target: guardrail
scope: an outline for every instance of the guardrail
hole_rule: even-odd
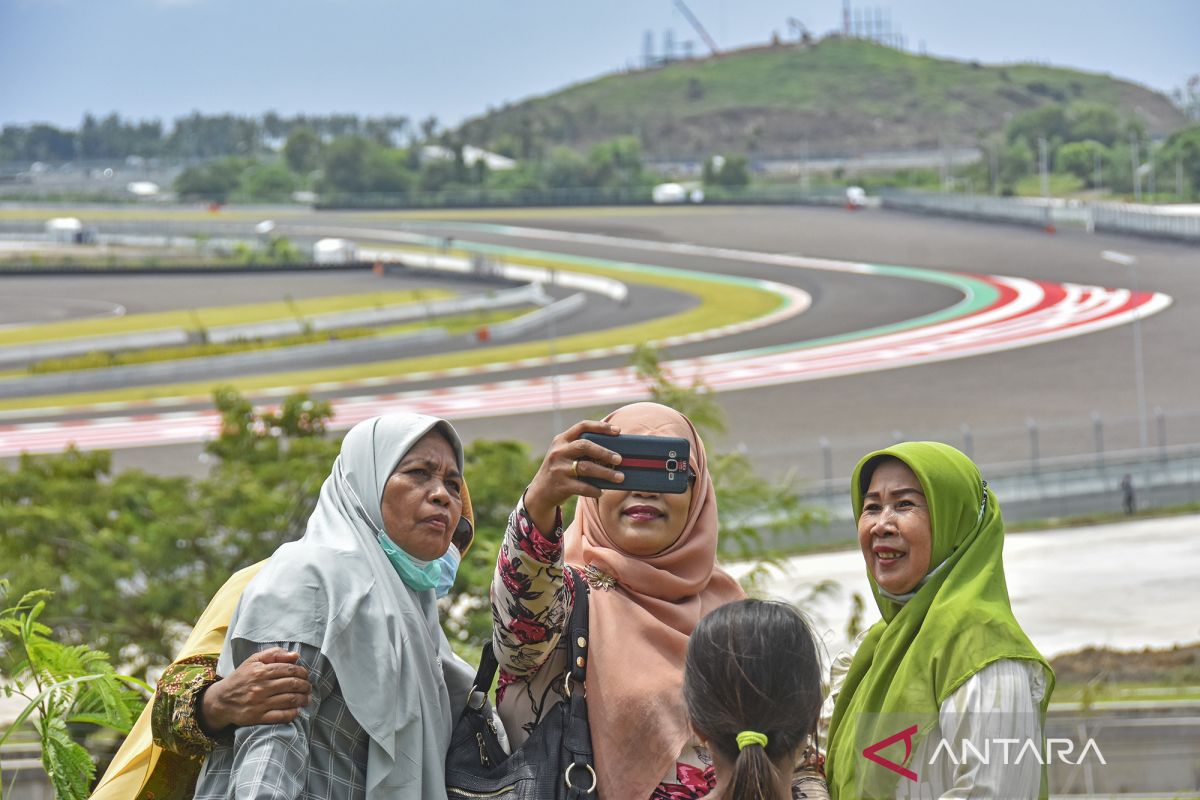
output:
[[[489,338],[499,341],[514,338],[532,330],[548,326],[557,320],[579,311],[587,305],[587,298],[584,293],[579,292],[522,316],[489,327]]]
[[[540,287],[533,284],[483,295],[452,298],[314,315],[306,317],[211,327],[200,330],[189,330],[182,327],[84,338],[0,346],[0,368],[29,364],[48,359],[63,358],[97,352],[132,351],[210,342],[220,344],[247,340],[274,339],[297,335],[312,331],[334,331],[347,328],[391,325],[476,311],[531,303],[540,305],[550,301]]]
[[[1194,216],[1173,215],[1149,211],[1144,208],[1125,204],[1094,203],[1088,206],[1091,214],[1093,228],[1099,231],[1136,234],[1149,237],[1177,239],[1192,242],[1200,242],[1200,215]]]
[[[624,302],[628,295],[628,288],[623,282],[603,276],[496,261],[484,253],[478,253],[478,260],[434,253],[360,249],[360,256],[385,263],[401,262],[408,267],[464,275],[482,275],[512,281],[548,285],[581,290],[607,297],[615,302]],[[389,239],[427,246],[440,245],[440,240],[424,235],[386,232]],[[470,248],[471,243],[457,243],[456,246]],[[343,231],[352,236],[357,234]]]
[[[961,218],[1012,223],[1041,227],[1052,225],[1077,225],[1087,230],[1161,238],[1200,243],[1200,216],[1179,215],[1164,213],[1153,207],[1114,203],[1082,203],[1051,199],[1008,198],[977,195],[964,195],[898,190],[885,190],[880,193],[881,207]]]
[[[1028,463],[981,465],[981,472],[998,498],[1007,522],[1089,514],[1122,512],[1126,494],[1121,483],[1128,477],[1136,510],[1181,506],[1200,502],[1200,445],[1179,445],[1143,451],[1108,452],[1103,459],[1090,456],[1044,460],[1035,466]],[[846,524],[852,525],[850,500],[844,480],[819,482],[803,493],[808,504],[822,509],[846,531]]]

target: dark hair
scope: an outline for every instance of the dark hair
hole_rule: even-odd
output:
[[[814,731],[822,702],[820,667],[815,637],[801,614],[792,605],[749,599],[724,605],[704,617],[692,633],[686,654],[683,689],[689,716],[696,732],[735,766],[724,797],[730,800],[770,800],[778,775],[774,763],[796,751]],[[747,729],[767,736],[766,747],[752,743],[739,750],[736,736]]]
[[[864,464],[860,471],[859,480],[859,491],[861,495],[865,495],[869,489],[871,480],[875,471],[884,464],[890,462],[898,463],[910,469],[909,465],[900,458],[894,455],[888,454],[881,454],[871,459]]]

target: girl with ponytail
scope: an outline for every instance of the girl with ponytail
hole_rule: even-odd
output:
[[[748,599],[721,606],[700,620],[690,639],[685,660],[683,691],[692,728],[713,757],[717,782],[715,794],[724,800],[791,800],[793,796],[793,773],[797,764],[806,761],[801,751],[815,731],[822,700],[820,667],[815,638],[801,614],[787,604]]]

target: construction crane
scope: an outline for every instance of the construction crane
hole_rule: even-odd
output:
[[[674,4],[687,20],[710,49],[713,55],[719,55],[720,51],[718,45],[705,29],[683,0],[673,0]]]
[[[787,21],[790,31],[795,33],[798,41],[808,45],[812,40],[812,35],[808,28],[799,20],[793,17],[789,17]]]

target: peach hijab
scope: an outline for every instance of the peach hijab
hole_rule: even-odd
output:
[[[717,500],[708,470],[704,447],[693,425],[683,414],[660,404],[644,402],[621,407],[605,418],[624,433],[681,437],[691,442],[691,459],[696,475],[687,522],[678,540],[664,551],[649,557],[633,557],[616,548],[602,527],[596,499],[580,498],[573,522],[564,534],[566,563],[579,568],[593,566],[617,580],[613,588],[590,590],[590,659],[587,683],[588,711],[601,797],[641,800],[649,797],[691,739],[682,692],[682,674],[689,636],[701,618],[714,608],[746,596],[738,583],[716,565],[718,527]]]

